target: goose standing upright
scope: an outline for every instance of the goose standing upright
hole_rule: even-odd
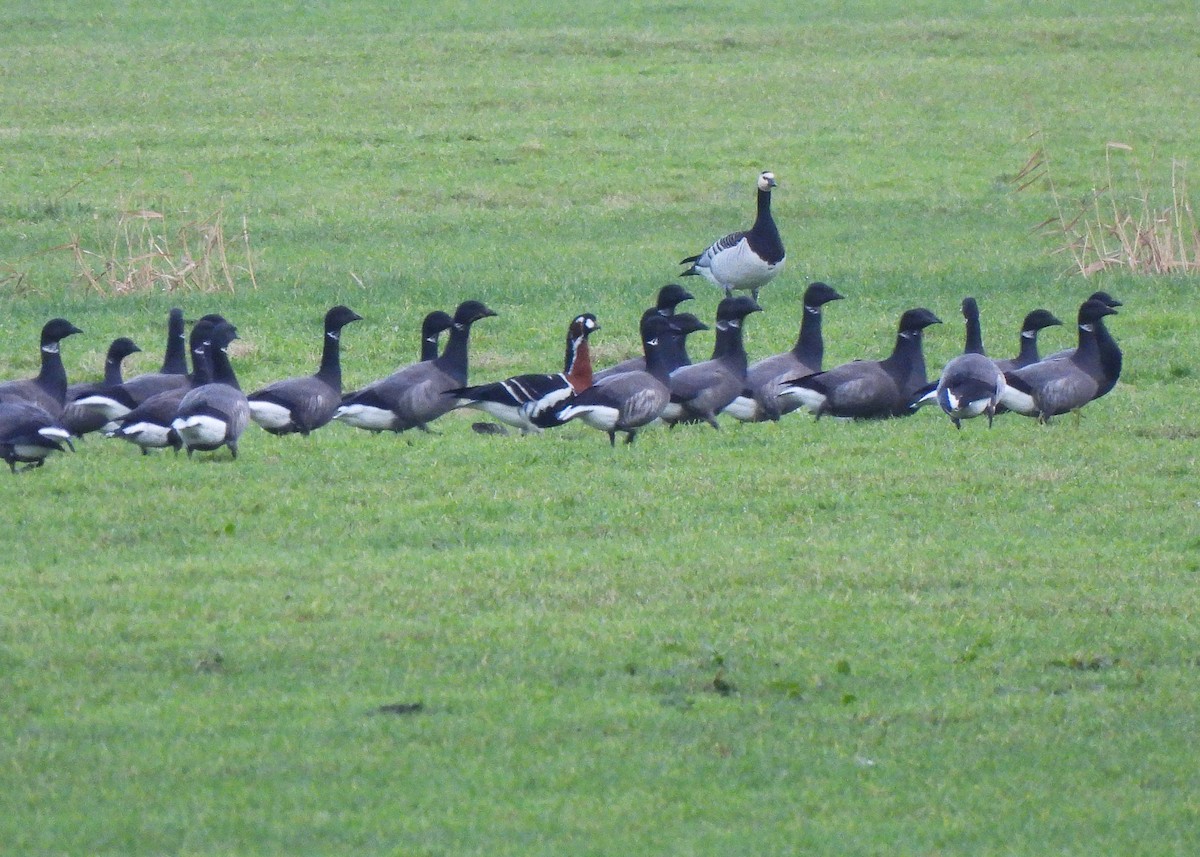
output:
[[[978,306],[974,297],[966,297],[962,303],[962,311],[966,324],[966,340],[963,354],[952,359],[945,365],[936,386],[935,399],[957,429],[961,429],[961,420],[986,414],[991,428],[999,399],[1005,385],[1003,376],[993,360],[987,357],[983,346]]]
[[[1046,309],[1036,309],[1025,316],[1021,327],[1019,352],[1016,357],[995,361],[998,368],[1003,372],[1014,370],[1036,362],[1040,359],[1038,351],[1038,336],[1041,330],[1051,326],[1062,325],[1061,321]]]
[[[342,377],[340,361],[340,336],[344,326],[363,318],[345,305],[331,307],[325,315],[322,355],[318,371],[313,375],[277,381],[247,396],[251,419],[271,434],[282,435],[298,433],[305,437],[312,431],[327,424],[342,401]]]
[[[335,413],[334,419],[356,427],[376,432],[383,431],[401,432],[413,428],[428,431],[427,424],[454,408],[457,401],[455,397],[444,395],[446,391],[467,385],[468,371],[468,344],[472,325],[479,320],[497,314],[479,301],[469,300],[460,304],[456,310],[445,349],[439,357],[411,365],[346,397]]]
[[[135,403],[123,391],[122,361],[130,355],[142,351],[129,337],[120,337],[112,341],[106,354],[103,381],[68,385],[67,402],[61,417],[61,423],[74,435],[80,437],[88,433],[98,431],[111,421],[102,413],[78,403],[93,396],[112,397],[115,406],[131,410]]]
[[[55,420],[59,418],[65,405],[68,382],[60,351],[60,342],[66,337],[83,332],[67,320],[54,317],[43,326],[40,339],[40,372],[35,378],[9,381],[0,384],[0,401],[22,401],[34,404],[42,408]]]
[[[192,354],[193,372],[185,378],[185,386],[169,388],[144,400],[105,429],[105,436],[128,441],[138,446],[143,455],[149,455],[149,450],[170,447],[177,453],[183,444],[172,425],[182,399],[190,390],[208,383],[211,379],[210,338],[215,325],[224,320],[218,315],[207,315],[196,322],[189,337],[189,348]]]
[[[746,317],[762,310],[752,298],[742,295],[723,298],[718,307],[716,317],[716,334],[713,355],[710,360],[676,369],[670,373],[668,383],[672,398],[661,418],[671,426],[682,421],[691,422],[703,421],[715,428],[720,428],[715,416],[733,401],[745,386],[748,361],[744,347],[743,324]]]
[[[778,185],[772,172],[763,171],[757,179],[757,210],[755,222],[749,230],[731,233],[720,238],[699,254],[685,258],[679,263],[690,266],[681,275],[686,276],[700,275],[722,289],[728,297],[734,290],[750,291],[753,298],[757,301],[759,290],[777,276],[784,266],[786,256],[784,247],[770,209],[772,189]]]
[[[17,463],[23,463],[27,465],[22,471],[42,466],[46,457],[56,451],[61,452],[68,448],[74,450],[68,430],[41,407],[28,401],[15,399],[0,401],[0,458],[9,464],[11,473],[17,473]]]
[[[774,421],[800,407],[800,402],[795,396],[780,396],[782,381],[821,371],[823,360],[822,309],[825,304],[843,298],[836,290],[822,282],[814,282],[807,287],[803,300],[803,313],[796,342],[791,350],[762,359],[749,366],[744,391],[723,411],[742,422]]]
[[[1004,374],[1006,385],[1000,400],[1006,408],[1023,415],[1037,418],[1039,422],[1046,423],[1054,416],[1079,409],[1101,395],[1100,391],[1108,378],[1098,341],[1097,325],[1105,316],[1117,314],[1115,309],[1102,300],[1090,298],[1081,305],[1077,315],[1078,333],[1077,348],[1067,357],[1044,360]]]
[[[157,372],[138,375],[124,382],[123,387],[125,394],[137,404],[162,391],[186,386],[188,370],[187,361],[188,342],[185,333],[185,326],[182,308],[172,308],[169,312],[167,330],[167,338],[162,365]]]
[[[891,356],[881,361],[857,361],[843,364],[832,369],[783,382],[781,394],[796,395],[804,406],[814,413],[818,419],[824,415],[856,419],[879,419],[910,415],[910,403],[914,394],[928,383],[923,352],[923,331],[927,327],[941,322],[929,309],[915,308],[902,313],[894,346]]]
[[[551,374],[526,374],[483,385],[457,388],[447,391],[444,395],[456,397],[458,407],[470,407],[485,412],[502,422],[520,429],[524,433],[538,433],[555,423],[547,418],[564,400],[592,386],[593,378],[588,337],[599,328],[594,314],[586,313],[574,318],[568,326],[563,372]]]
[[[178,410],[171,424],[190,457],[195,450],[212,451],[227,445],[233,458],[237,459],[239,438],[249,422],[250,411],[247,398],[241,389],[226,351],[231,343],[238,338],[236,328],[228,322],[220,322],[213,327],[211,337],[212,380],[189,391],[180,402]]]
[[[641,328],[646,368],[611,376],[567,400],[557,411],[557,419],[563,423],[579,417],[587,425],[606,432],[613,447],[617,431],[626,433],[626,444],[633,443],[639,429],[659,418],[671,398],[667,385],[668,369],[659,347],[673,325],[674,319],[648,312],[643,318]]]

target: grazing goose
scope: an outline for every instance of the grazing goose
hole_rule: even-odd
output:
[[[725,297],[719,304],[716,316],[716,333],[713,355],[710,360],[676,369],[670,373],[668,383],[672,398],[661,418],[671,426],[679,422],[706,422],[714,428],[720,428],[715,416],[730,403],[745,387],[748,360],[745,351],[742,324],[750,313],[762,311],[754,299],[747,296]]]
[[[1003,372],[1014,370],[1036,362],[1040,359],[1038,352],[1038,336],[1041,330],[1051,326],[1062,325],[1061,321],[1046,309],[1038,309],[1026,314],[1020,333],[1020,346],[1018,355],[1013,358],[995,361],[998,368]]]
[[[572,397],[558,409],[558,420],[563,423],[578,418],[588,425],[607,433],[614,447],[617,431],[626,433],[626,443],[632,443],[639,429],[658,419],[670,400],[670,392],[667,386],[668,370],[659,346],[673,327],[674,319],[652,313],[644,317],[641,326],[644,352],[647,368],[611,376]]]
[[[753,226],[747,231],[734,232],[719,239],[698,255],[685,258],[679,263],[691,266],[683,272],[683,276],[700,275],[724,290],[727,296],[734,290],[749,290],[756,302],[759,290],[779,273],[785,263],[785,250],[770,210],[771,190],[778,185],[772,172],[762,172],[757,181],[757,215]]]
[[[410,365],[345,398],[333,418],[349,425],[376,432],[383,431],[401,432],[413,428],[428,431],[427,424],[455,407],[457,399],[444,393],[466,385],[468,373],[468,344],[472,325],[479,320],[497,314],[478,301],[470,300],[460,304],[456,310],[445,350],[435,359]]]
[[[271,434],[280,435],[299,433],[304,436],[328,423],[341,403],[342,393],[342,377],[340,363],[340,337],[343,326],[363,318],[347,307],[338,304],[325,314],[322,356],[318,370],[314,375],[277,381],[247,396],[251,419]]]
[[[228,347],[237,337],[236,327],[227,322],[220,322],[213,327],[210,340],[211,347],[206,349],[211,354],[212,376],[211,381],[188,391],[180,402],[176,415],[171,424],[190,457],[194,450],[211,451],[227,445],[233,458],[237,458],[239,438],[249,422],[250,409],[246,396],[241,390],[227,352]]]
[[[187,385],[187,342],[182,309],[174,308],[169,311],[167,331],[167,339],[162,367],[156,372],[139,375],[124,382],[123,391],[136,403],[140,403],[159,392]]]
[[[121,364],[126,357],[141,350],[129,337],[120,337],[112,341],[106,355],[103,381],[68,385],[67,402],[61,417],[61,423],[74,435],[80,437],[88,433],[98,431],[110,422],[105,415],[78,403],[94,396],[114,397],[114,404],[120,396],[119,406],[125,408],[126,413],[136,404],[121,392],[123,381]]]
[[[893,353],[883,361],[857,361],[840,365],[832,369],[783,382],[781,392],[785,395],[796,395],[804,406],[819,418],[826,414],[841,418],[872,419],[905,416],[911,413],[910,402],[915,392],[927,384],[925,362],[922,348],[924,328],[941,321],[925,307],[906,310],[901,317]]]
[[[208,352],[212,332],[218,320],[223,321],[220,316],[205,316],[195,323],[189,339],[189,348],[192,354],[193,372],[185,378],[186,385],[165,390],[143,401],[105,430],[105,436],[126,440],[138,446],[144,456],[149,454],[149,450],[169,447],[178,452],[183,444],[172,425],[182,399],[190,390],[208,383],[212,376],[211,362]]]
[[[66,337],[83,332],[67,320],[54,317],[43,326],[40,341],[41,358],[39,374],[33,378],[0,383],[0,401],[24,401],[37,405],[43,409],[55,420],[60,416],[65,405],[68,382],[60,351],[60,341]]]
[[[1006,385],[1000,400],[1006,408],[1026,416],[1035,417],[1043,424],[1054,416],[1079,409],[1101,395],[1100,391],[1107,378],[1097,335],[1098,324],[1106,315],[1115,315],[1117,311],[1102,300],[1090,299],[1081,304],[1078,314],[1078,345],[1068,357],[1044,360],[1004,374]]]
[[[1104,373],[1094,398],[1102,397],[1112,390],[1119,379],[1122,370],[1123,356],[1121,350],[1104,323],[1102,317],[1094,321],[1096,340]],[[1104,291],[1097,291],[1090,296],[1088,300],[1097,300],[1114,309],[1124,304]],[[1046,360],[1068,358],[1074,353],[1070,350],[1064,350],[1048,356]]]
[[[800,402],[795,396],[780,396],[782,381],[821,371],[823,360],[822,309],[825,304],[844,297],[822,281],[807,286],[803,301],[803,312],[798,337],[793,348],[789,351],[762,359],[749,366],[744,391],[723,411],[739,420],[753,422],[769,420],[775,421],[800,407]]]
[[[594,315],[587,313],[573,319],[568,328],[563,372],[553,374],[527,374],[488,384],[449,390],[444,395],[455,397],[459,407],[470,407],[485,412],[503,423],[521,429],[523,433],[538,433],[556,423],[550,418],[558,406],[569,397],[590,387],[593,381],[588,336],[599,328]]]
[[[0,402],[0,457],[9,464],[12,473],[16,474],[18,462],[26,464],[25,470],[42,466],[46,457],[54,451],[62,452],[67,448],[74,449],[70,439],[70,433],[44,409],[27,401],[13,399]]]
[[[963,354],[952,359],[944,367],[935,389],[935,399],[957,429],[961,429],[961,420],[986,414],[991,428],[1001,393],[1005,385],[1004,378],[994,361],[987,357],[983,347],[978,305],[974,298],[968,297],[962,301],[962,312],[966,322],[966,340]]]

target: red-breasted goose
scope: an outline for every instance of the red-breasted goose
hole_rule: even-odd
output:
[[[803,313],[796,342],[791,350],[762,359],[749,366],[744,390],[722,411],[743,422],[774,421],[800,407],[800,401],[794,396],[779,396],[782,381],[821,371],[823,362],[822,309],[826,303],[843,299],[842,295],[825,283],[815,282],[807,287],[803,301]]]
[[[785,263],[785,250],[770,209],[771,191],[778,185],[772,172],[763,171],[757,179],[757,212],[755,222],[749,230],[731,233],[720,238],[699,254],[682,259],[680,264],[689,265],[682,276],[700,275],[722,289],[727,296],[734,290],[750,291],[756,301],[760,289],[778,275]]]
[[[14,399],[0,402],[0,458],[9,464],[11,472],[16,473],[18,463],[26,464],[25,470],[40,467],[52,452],[61,452],[68,448],[73,449],[69,431],[40,406],[24,400]]]
[[[237,459],[239,439],[249,422],[249,407],[247,398],[241,390],[227,352],[228,347],[237,337],[236,327],[227,322],[220,322],[213,327],[210,340],[211,344],[212,380],[189,391],[180,402],[178,410],[171,424],[190,457],[193,451],[212,451],[224,446],[228,447],[233,458]]]
[[[427,424],[453,409],[457,401],[455,397],[444,395],[446,391],[467,385],[468,371],[468,344],[472,325],[479,320],[497,314],[478,301],[470,300],[461,303],[456,310],[445,350],[437,359],[413,364],[345,398],[335,413],[334,419],[356,427],[376,432],[385,431],[401,432],[414,427],[428,432]]]
[[[593,378],[588,337],[599,328],[594,314],[586,313],[574,318],[568,326],[563,372],[551,374],[526,374],[483,385],[455,388],[444,393],[457,399],[459,407],[470,407],[485,412],[502,422],[520,429],[525,433],[537,433],[556,424],[550,417],[562,402],[592,385]]]
[[[43,326],[40,339],[40,372],[34,378],[10,381],[0,384],[0,401],[25,401],[42,407],[54,420],[59,418],[65,405],[68,382],[60,351],[60,343],[65,337],[83,332],[67,320],[54,317]]]
[[[893,351],[887,359],[880,361],[855,361],[821,372],[784,382],[782,394],[799,396],[802,404],[819,418],[824,415],[857,419],[877,419],[909,415],[911,411],[910,403],[915,393],[928,383],[923,352],[923,332],[925,328],[941,322],[929,309],[915,308],[902,313]]]
[[[1047,422],[1054,416],[1079,409],[1098,396],[1107,378],[1098,341],[1097,325],[1106,316],[1116,314],[1116,310],[1102,300],[1090,299],[1081,304],[1078,314],[1078,345],[1068,357],[1044,360],[1004,374],[1006,385],[1000,400],[1009,410]]]
[[[589,426],[606,432],[614,446],[617,431],[626,433],[626,443],[632,443],[639,429],[658,419],[671,397],[667,386],[668,368],[659,347],[673,326],[674,319],[653,313],[644,317],[641,326],[646,369],[614,375],[574,396],[558,409],[558,419],[563,422],[578,418]]]
[[[271,434],[280,435],[298,433],[304,436],[328,423],[342,401],[342,376],[340,362],[340,336],[344,326],[363,318],[348,307],[338,305],[329,309],[324,318],[324,331],[322,355],[318,371],[313,375],[277,381],[247,396],[251,419]]]
[[[80,404],[93,396],[111,398],[115,406],[120,407],[127,413],[135,404],[123,391],[122,361],[130,355],[142,351],[128,336],[114,339],[107,350],[104,369],[103,381],[68,385],[67,402],[61,417],[61,422],[73,435],[81,437],[85,434],[101,430],[111,421],[104,414]]]
[[[1016,357],[995,361],[998,368],[1003,372],[1014,370],[1036,362],[1041,359],[1038,352],[1038,338],[1040,331],[1048,327],[1063,324],[1060,320],[1047,310],[1043,309],[1036,309],[1025,316],[1021,327],[1019,351]]]
[[[670,373],[668,383],[672,399],[661,416],[670,426],[680,422],[705,422],[715,428],[719,428],[716,417],[745,387],[748,361],[744,347],[743,324],[747,316],[762,309],[753,298],[741,295],[723,298],[717,307],[715,344],[712,359],[703,362],[678,368]]]

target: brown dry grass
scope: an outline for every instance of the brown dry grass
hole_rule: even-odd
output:
[[[228,235],[223,210],[203,219],[187,222],[173,231],[168,228],[166,215],[146,208],[120,212],[113,234],[106,239],[97,239],[96,246],[105,245],[103,249],[90,249],[76,233],[70,242],[54,249],[70,252],[74,258],[78,281],[100,294],[111,296],[156,290],[165,292],[196,291],[207,293],[235,292],[240,279],[245,276],[252,288],[257,288],[248,225],[243,216],[240,234]]]
[[[1045,182],[1053,201],[1054,213],[1035,228],[1053,237],[1055,254],[1069,254],[1073,263],[1068,272],[1086,276],[1118,267],[1138,275],[1188,274],[1200,273],[1200,235],[1187,187],[1186,164],[1171,159],[1169,204],[1157,203],[1163,194],[1152,189],[1129,145],[1112,141],[1105,145],[1104,181],[1086,198],[1074,204],[1064,200],[1055,184],[1046,147],[1040,144],[1013,181],[1018,192]],[[1114,168],[1114,160],[1128,154],[1129,162],[1122,171]],[[1115,176],[1118,171],[1132,177],[1120,182]]]

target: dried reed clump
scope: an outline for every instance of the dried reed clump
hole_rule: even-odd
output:
[[[79,281],[98,293],[109,296],[156,290],[166,291],[235,292],[237,276],[246,275],[252,288],[257,288],[247,222],[243,216],[241,234],[228,236],[224,221],[224,211],[220,211],[206,219],[188,222],[172,232],[167,227],[165,215],[157,211],[140,209],[120,213],[114,234],[105,250],[89,250],[77,234],[73,234],[71,242],[55,249],[68,251],[73,254]]]
[[[1114,153],[1133,153],[1132,146],[1110,141],[1105,148],[1105,181],[1086,198],[1074,204],[1064,201],[1055,186],[1046,149],[1040,144],[1013,181],[1018,192],[1045,181],[1049,188],[1055,212],[1034,229],[1051,235],[1055,242],[1054,254],[1070,254],[1074,265],[1067,271],[1085,276],[1115,268],[1141,275],[1181,274],[1200,274],[1200,234],[1189,197],[1185,164],[1172,159],[1170,178],[1170,204],[1156,204],[1151,188],[1135,158],[1129,168],[1132,173],[1131,187],[1125,188],[1114,178]]]

